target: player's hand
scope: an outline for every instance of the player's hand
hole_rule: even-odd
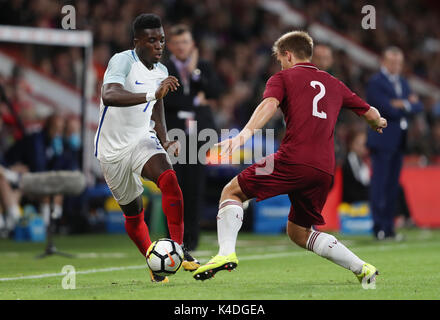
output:
[[[159,87],[155,92],[155,96],[157,100],[162,99],[170,90],[175,92],[180,85],[177,78],[173,76],[169,76],[164,80],[161,83]]]
[[[372,129],[381,134],[383,133],[383,129],[387,127],[387,121],[386,119],[381,117],[378,122],[378,123],[372,126]]]
[[[220,148],[220,153],[218,154],[222,157],[232,155],[232,154],[237,148],[241,147],[244,143],[245,142],[243,137],[239,135],[235,136],[237,137],[231,138],[230,138],[214,145],[214,147]]]
[[[176,158],[179,154],[181,147],[181,145],[179,141],[177,140],[173,141],[167,141],[163,144],[163,148],[168,152],[168,149],[170,149],[170,152],[174,152],[173,153]]]

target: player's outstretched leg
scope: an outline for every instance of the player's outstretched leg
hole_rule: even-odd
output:
[[[242,203],[239,201],[228,199],[220,203],[219,210],[217,217],[217,230],[218,234],[219,250],[218,254],[208,261],[205,265],[201,266],[193,273],[193,277],[197,280],[205,280],[213,277],[219,271],[226,270],[230,271],[236,268],[238,264],[238,260],[235,252],[235,248],[237,236],[242,224],[243,218],[243,212]]]
[[[148,249],[151,244],[151,242],[149,234],[149,230],[144,220],[144,211],[143,209],[139,214],[131,216],[124,214],[125,222],[125,227],[126,231],[130,238],[135,244],[138,248],[141,253],[144,257]]]
[[[193,273],[193,277],[197,280],[205,280],[213,277],[219,271],[226,270],[230,271],[236,268],[238,264],[238,260],[235,252],[236,240],[243,221],[243,208],[242,201],[246,200],[246,196],[242,192],[239,186],[236,178],[234,178],[223,190],[217,218],[217,228],[219,248],[218,254],[205,264],[201,266]]]
[[[287,228],[287,232],[292,241],[298,245],[319,255],[353,272],[362,284],[364,288],[373,286],[375,285],[376,277],[379,273],[377,269],[372,265],[365,262],[358,257],[340,242],[332,235],[322,232],[315,231],[295,224],[289,220]]]
[[[125,228],[128,235],[138,248],[145,259],[147,251],[151,244],[151,240],[149,234],[149,230],[145,222],[144,217],[144,210],[142,207],[142,198],[143,197],[139,196],[130,203],[126,205],[120,205],[120,206],[124,213],[125,223]],[[168,282],[168,278],[166,277],[153,274],[149,268],[150,280],[153,282],[164,283]]]
[[[181,245],[184,252],[184,261],[182,265],[185,271],[195,271],[201,264],[194,258],[190,254],[183,244],[184,224],[183,216],[184,212],[184,205],[182,192],[178,183],[175,171],[171,169],[167,169],[158,177],[157,184],[162,193],[162,207],[167,219],[168,227],[171,239]]]

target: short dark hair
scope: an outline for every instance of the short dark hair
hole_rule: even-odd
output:
[[[307,32],[301,31],[293,31],[287,33],[283,35],[274,43],[273,50],[274,54],[278,53],[284,56],[286,51],[292,52],[296,58],[301,59],[311,59],[313,52],[313,40]]]
[[[174,36],[178,36],[183,34],[187,32],[191,33],[191,31],[189,27],[187,25],[183,24],[179,24],[172,27],[171,28],[169,34],[170,37]]]
[[[154,14],[140,14],[142,15],[137,16],[133,22],[132,26],[132,30],[134,37],[140,31],[144,29],[153,29],[162,27],[162,25],[160,17]]]

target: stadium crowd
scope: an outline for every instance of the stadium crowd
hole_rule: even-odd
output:
[[[226,88],[220,98],[211,106],[215,112],[218,128],[242,127],[248,118],[261,94],[268,77],[279,69],[278,65],[271,55],[271,45],[280,33],[289,29],[277,16],[262,9],[256,0],[237,1],[225,0],[138,1],[133,0],[121,1],[115,0],[93,1],[78,0],[65,2],[76,7],[76,28],[94,31],[94,46],[95,96],[99,96],[102,77],[109,59],[116,52],[123,51],[132,46],[130,34],[131,22],[135,16],[142,12],[152,12],[162,16],[166,33],[173,24],[184,23],[191,27],[200,50],[200,57],[214,64],[222,82],[219,87]],[[289,5],[304,13],[309,22],[318,21],[335,29],[354,41],[379,54],[388,45],[393,44],[401,48],[406,53],[405,70],[434,83],[440,83],[435,67],[440,63],[438,52],[440,48],[439,35],[436,25],[438,18],[438,6],[432,1],[412,2],[407,0],[389,4],[379,1],[370,1],[377,11],[377,29],[366,32],[360,27],[362,3],[354,1],[288,0]],[[73,86],[79,87],[82,54],[79,48],[59,48],[35,46],[24,51],[24,57],[45,72]],[[40,0],[34,1],[16,0],[1,3],[1,21],[6,24],[57,28],[60,24],[62,2],[51,0]],[[421,97],[425,106],[425,112],[414,119],[409,131],[408,152],[424,155],[428,158],[440,154],[440,103],[429,97]],[[333,54],[333,62],[328,71],[338,77],[362,97],[365,97],[365,84],[375,70],[364,69],[352,61],[343,50],[335,50]],[[343,114],[336,133],[338,160],[343,159],[346,147],[347,134],[352,128],[351,117]],[[269,125],[282,127],[282,122],[279,118]]]

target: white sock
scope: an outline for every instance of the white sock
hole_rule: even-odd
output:
[[[52,217],[54,219],[59,219],[62,215],[63,211],[63,207],[62,206],[58,204],[54,204],[53,206]]]
[[[13,184],[18,184],[20,180],[20,174],[17,173],[11,170],[4,168],[3,169],[3,174],[8,182],[12,183]]]
[[[308,250],[312,251],[321,256],[357,274],[361,273],[362,267],[365,262],[360,259],[352,252],[341,243],[332,235],[316,231],[312,231],[310,235],[306,245]]]
[[[20,218],[20,209],[18,205],[13,205],[7,209],[6,219],[6,228],[9,230],[11,230],[15,228],[15,226],[19,220]]]
[[[238,201],[229,199],[224,201],[220,204],[218,213],[217,218],[217,230],[218,236],[219,250],[218,255],[225,256],[235,252],[236,240],[243,221],[243,212],[242,203]]]
[[[9,215],[16,221],[18,221],[21,215],[20,211],[20,207],[16,204],[15,204],[11,206],[10,206],[7,211],[8,215]]]
[[[42,216],[43,219],[46,226],[49,224],[50,214],[51,214],[50,209],[50,204],[48,203],[43,203],[40,208],[40,209]]]

